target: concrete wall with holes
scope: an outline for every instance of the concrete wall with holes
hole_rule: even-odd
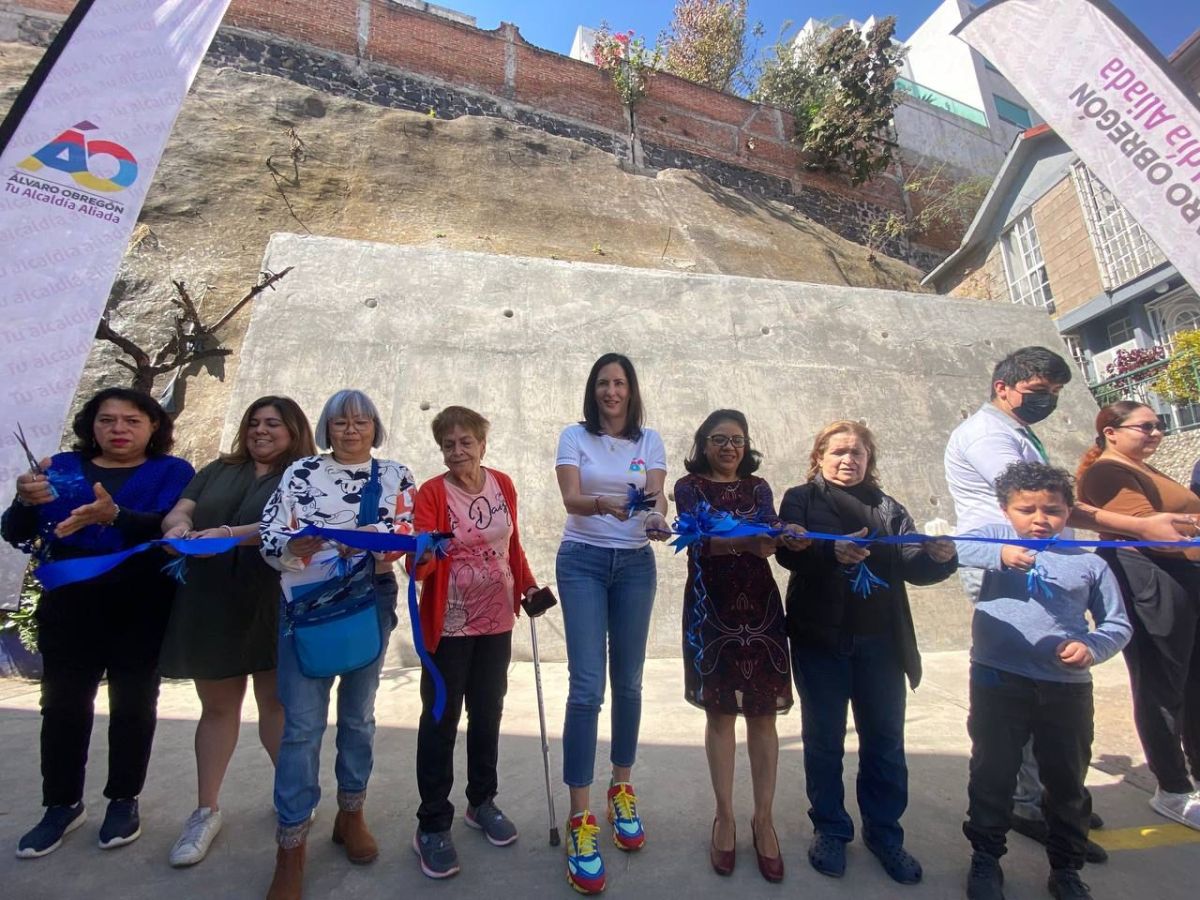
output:
[[[512,475],[519,492],[522,536],[536,577],[553,584],[555,556],[564,516],[554,476],[554,454],[561,427],[580,418],[585,377],[596,356],[614,350],[631,356],[638,368],[650,426],[660,431],[668,448],[669,488],[679,476],[695,428],[714,407],[738,407],[748,415],[754,444],[765,456],[762,472],[780,499],[785,489],[803,480],[813,436],[828,421],[845,417],[865,420],[879,437],[883,487],[907,505],[919,526],[936,517],[954,519],[943,475],[942,454],[949,432],[986,399],[991,367],[1002,354],[1029,343],[1058,347],[1058,336],[1045,313],[1025,307],[928,295],[707,275],[696,275],[277,234],[267,248],[264,268],[296,267],[269,300],[255,305],[221,442],[228,444],[244,406],[261,393],[289,393],[315,418],[328,394],[345,386],[365,389],[379,406],[391,435],[382,453],[408,465],[421,481],[445,470],[428,426],[438,409],[459,403],[480,411],[493,422],[486,462]],[[954,579],[938,587],[911,591],[922,645],[928,649],[968,646],[970,609]],[[650,643],[653,656],[678,655],[686,561],[660,544],[658,593]],[[1088,425],[1096,410],[1085,388],[1073,382],[1064,393],[1059,413],[1039,429],[1053,457],[1072,467],[1086,447]],[[540,627],[543,656],[562,658],[561,616],[552,612]],[[517,655],[528,655],[528,624],[518,623]],[[410,639],[402,625],[396,643],[404,659]]]

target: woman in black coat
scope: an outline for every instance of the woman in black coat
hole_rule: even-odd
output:
[[[921,663],[905,584],[929,585],[947,578],[958,568],[953,542],[941,540],[924,544],[859,546],[847,541],[816,541],[806,550],[777,549],[777,560],[792,572],[785,597],[794,676],[801,702],[806,785],[815,835],[809,850],[810,863],[821,873],[839,878],[845,871],[845,844],[853,838],[853,823],[845,809],[842,768],[848,706],[853,709],[860,744],[857,792],[865,843],[895,881],[916,884],[923,874],[919,862],[904,850],[900,819],[907,805],[907,769],[904,750],[905,680],[915,689],[921,678]],[[916,530],[904,506],[878,488],[875,442],[869,429],[854,421],[837,421],[822,429],[813,444],[807,483],[786,491],[779,517],[813,532],[853,536],[906,534]],[[879,580],[865,597],[853,591],[853,577],[859,563],[865,563]]]

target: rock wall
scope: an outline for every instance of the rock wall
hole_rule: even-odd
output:
[[[1185,485],[1189,485],[1193,467],[1200,458],[1200,429],[1166,435],[1150,462],[1170,477]]]
[[[555,554],[564,516],[552,468],[560,428],[580,417],[584,379],[594,358],[612,349],[629,354],[638,367],[650,425],[662,433],[669,454],[668,487],[679,477],[694,429],[714,407],[738,407],[748,415],[755,444],[766,457],[762,472],[778,495],[802,479],[813,435],[826,422],[843,416],[863,420],[878,433],[883,483],[920,522],[954,516],[942,473],[942,454],[949,432],[984,401],[993,360],[1020,345],[1055,342],[1054,328],[1042,312],[1023,307],[907,293],[657,271],[279,234],[269,241],[264,267],[297,267],[270,302],[255,306],[225,422],[225,439],[231,436],[243,407],[261,393],[288,392],[315,417],[329,393],[346,386],[364,388],[379,404],[391,436],[382,452],[410,466],[420,481],[444,470],[428,426],[436,412],[449,404],[467,404],[492,420],[487,462],[512,475],[521,497],[522,532],[534,572],[543,582],[553,582]],[[970,610],[955,581],[912,593],[922,644],[929,649],[966,646]],[[659,548],[659,585],[651,636],[651,653],[678,655],[685,560]],[[1063,394],[1060,413],[1047,422],[1044,438],[1056,459],[1077,459],[1084,449],[1079,433],[1095,412],[1086,388],[1072,383]],[[561,618],[553,613],[539,636],[549,659],[562,654]],[[517,632],[524,653],[525,625]]]

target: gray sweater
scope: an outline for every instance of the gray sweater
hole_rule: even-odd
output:
[[[960,564],[986,570],[973,618],[971,661],[1037,680],[1061,682],[1090,682],[1090,670],[1066,666],[1059,661],[1056,650],[1064,640],[1079,640],[1087,645],[1098,665],[1116,654],[1131,638],[1131,627],[1126,615],[1116,579],[1103,559],[1080,548],[1052,548],[1036,553],[1036,567],[1048,590],[1039,597],[1029,590],[1026,573],[1001,567],[1001,545],[963,541],[956,542]],[[975,536],[1018,539],[1011,525],[987,525],[968,533]],[[1085,612],[1090,610],[1096,629],[1090,632]]]

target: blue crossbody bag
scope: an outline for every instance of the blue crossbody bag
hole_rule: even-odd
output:
[[[325,678],[348,673],[374,663],[383,651],[383,631],[379,618],[375,585],[375,559],[368,551],[342,577],[332,576],[326,590],[321,590],[316,601],[288,611],[289,623],[300,672],[309,678]],[[358,526],[375,524],[379,518],[379,507],[382,494],[378,461],[372,460],[370,478],[362,493],[357,521]]]

